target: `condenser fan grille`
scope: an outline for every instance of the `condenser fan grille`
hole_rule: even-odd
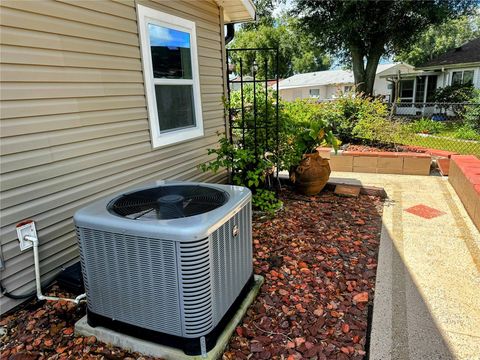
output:
[[[215,209],[226,203],[228,199],[228,194],[222,190],[212,188],[200,185],[173,185],[171,186],[162,186],[138,191],[123,195],[118,198],[113,200],[108,206],[108,210],[114,214],[132,219],[144,220],[173,219],[187,217],[201,214]]]

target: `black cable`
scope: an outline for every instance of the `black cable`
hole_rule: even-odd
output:
[[[0,281],[0,288],[2,295],[6,297],[14,300],[18,300],[27,299],[35,296],[36,294],[36,290],[26,294],[22,294],[16,295],[18,294],[12,294],[6,290],[6,289]],[[55,276],[45,284],[42,285],[42,291],[46,288],[48,288],[56,279],[58,275],[56,276]]]
[[[22,294],[18,295],[12,294],[8,292],[1,282],[0,283],[0,287],[2,295],[8,298],[16,300],[22,299],[26,299],[32,297],[36,294],[36,291],[26,294]]]

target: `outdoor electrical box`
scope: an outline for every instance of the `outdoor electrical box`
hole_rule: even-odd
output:
[[[31,220],[27,220],[16,225],[16,229],[18,238],[20,245],[20,250],[23,251],[33,247],[33,243],[31,241],[27,241],[25,240],[25,236],[37,237],[37,234],[34,222]]]

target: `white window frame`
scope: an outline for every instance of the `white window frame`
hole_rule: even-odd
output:
[[[402,97],[401,94],[403,89],[401,83],[399,85],[399,92],[398,97],[400,100],[401,103],[403,99],[405,104],[409,102],[414,103],[415,99],[416,87],[417,80],[416,82],[416,77],[413,79],[409,78],[405,79],[401,79],[400,81],[413,81],[413,92],[412,97]]]
[[[204,135],[200,89],[197,46],[196,27],[194,22],[175,16],[138,4],[137,5],[137,12],[145,89],[149,119],[151,139],[153,148],[157,148],[189,140],[200,137]],[[189,33],[190,37],[191,64],[192,70],[192,79],[155,79],[153,75],[153,71],[148,24],[152,24],[177,30]],[[164,132],[160,131],[160,126],[158,117],[155,85],[192,85],[195,117],[195,126],[193,127],[174,129]]]
[[[320,96],[320,89],[318,88],[310,88],[309,91],[309,96],[312,98],[319,98]],[[314,95],[313,93],[312,95],[312,90],[314,90],[318,91],[318,94]]]
[[[450,82],[449,80],[450,85],[453,85],[453,74],[458,72],[462,74],[461,80],[461,84],[464,84],[464,73],[470,71],[474,72],[473,73],[472,84],[475,85],[475,77],[476,73],[475,69],[471,68],[465,68],[463,69],[452,69],[450,73]]]

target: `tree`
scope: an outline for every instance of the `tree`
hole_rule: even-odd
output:
[[[235,36],[233,40],[229,45],[229,48],[279,48],[279,67],[278,76],[282,78],[288,77],[296,73],[324,70],[330,68],[330,60],[321,47],[311,46],[313,40],[311,36],[304,33],[297,26],[294,19],[287,19],[276,19],[276,25],[271,25],[263,24],[252,30],[247,30],[241,29]],[[276,74],[274,72],[276,61],[274,52],[256,51],[258,52],[231,52],[231,60],[235,65],[237,74],[240,72],[240,57],[242,60],[242,69],[244,75],[251,75],[255,60],[257,67],[256,75],[260,78],[265,77],[265,60],[267,60],[268,78],[274,78]]]
[[[244,30],[254,30],[258,29],[262,25],[273,26],[275,21],[273,14],[275,9],[279,4],[284,2],[284,0],[255,0],[254,2],[256,10],[256,15],[257,19],[253,22],[247,22],[242,24],[241,27]]]
[[[457,19],[452,19],[440,25],[433,25],[427,28],[420,36],[417,41],[401,51],[395,56],[395,60],[407,63],[416,66],[421,65],[444,53],[480,36],[480,13],[478,12],[472,16],[463,16]]]
[[[376,71],[380,58],[384,55],[388,55],[405,48],[418,37],[422,30],[432,25],[440,24],[448,19],[455,18],[472,12],[478,5],[478,0],[420,0],[416,1],[406,0],[383,1],[379,0],[295,0],[293,14],[299,17],[302,25],[305,29],[316,37],[318,43],[331,52],[346,59],[350,57],[357,91],[372,95]]]

